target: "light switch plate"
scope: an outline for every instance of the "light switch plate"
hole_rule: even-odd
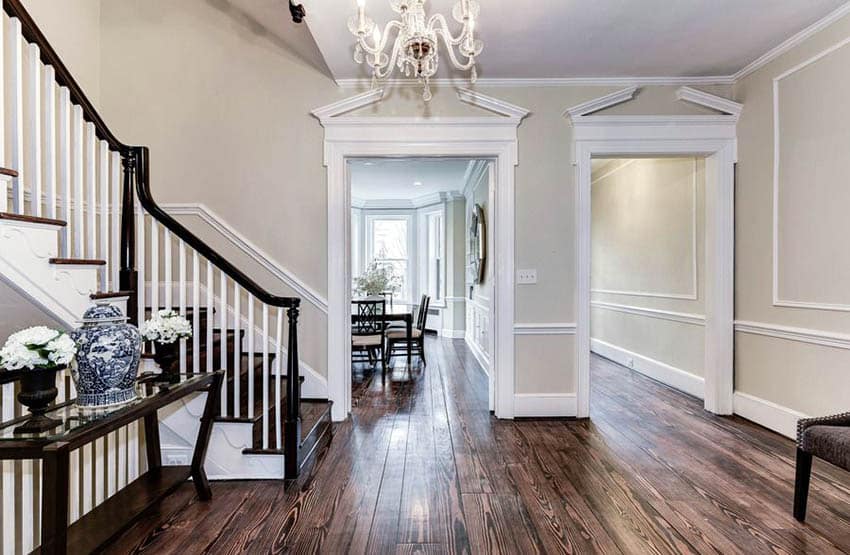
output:
[[[536,269],[523,269],[517,271],[517,284],[537,284],[537,274]]]

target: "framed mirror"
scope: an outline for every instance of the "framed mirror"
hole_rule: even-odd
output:
[[[475,204],[472,210],[469,232],[469,273],[473,283],[478,284],[483,282],[485,278],[485,272],[487,252],[487,248],[485,210],[480,204]]]

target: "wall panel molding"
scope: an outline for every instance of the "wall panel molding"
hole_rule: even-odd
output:
[[[736,320],[734,328],[736,332],[762,336],[835,348],[850,350],[850,334],[846,334],[767,323]]]
[[[647,308],[638,306],[604,302],[600,301],[591,301],[591,307],[623,313],[677,322],[692,325],[705,326],[705,316],[700,314],[679,312],[667,310]]]
[[[575,335],[576,327],[576,323],[518,323],[514,325],[514,335]]]
[[[773,274],[772,291],[773,305],[778,307],[819,310],[850,312],[850,304],[842,303],[810,302],[812,301],[784,299],[780,298],[779,291],[780,258],[779,245],[779,179],[781,162],[780,157],[780,126],[779,85],[782,80],[815,63],[842,48],[850,44],[850,36],[827,48],[808,59],[778,75],[773,80],[773,134],[774,138],[773,153],[773,188],[772,193],[773,215],[773,234],[772,241],[773,259],[772,270]]]

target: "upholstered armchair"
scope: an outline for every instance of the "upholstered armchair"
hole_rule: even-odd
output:
[[[801,522],[805,520],[806,510],[812,463],[812,457],[816,456],[846,470],[850,470],[850,412],[824,417],[802,419],[798,421],[797,436],[796,474],[794,504],[794,517]]]

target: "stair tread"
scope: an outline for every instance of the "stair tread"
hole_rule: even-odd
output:
[[[58,265],[94,265],[101,266],[106,264],[106,261],[101,259],[68,258],[50,258],[49,261],[51,264]]]
[[[106,299],[124,297],[131,295],[133,293],[130,291],[100,291],[102,292],[91,293],[90,298],[94,300],[101,299]]]
[[[40,224],[63,227],[67,225],[67,222],[57,219],[17,214],[5,212],[0,212],[0,220],[6,220]]]
[[[19,173],[15,170],[10,168],[0,167],[0,175],[5,175],[13,177],[18,177]]]
[[[298,444],[305,444],[312,434],[316,433],[320,423],[326,418],[330,424],[330,412],[332,404],[329,400],[321,399],[302,399],[301,406],[301,428],[302,436]],[[258,426],[255,426],[255,430],[252,447],[244,450],[243,453],[250,454],[284,454],[282,449],[275,448],[276,438],[270,417],[268,448],[262,448],[261,430],[257,433]],[[273,407],[269,416],[275,415]],[[283,443],[284,434],[280,436]],[[285,405],[280,406],[284,409]]]

